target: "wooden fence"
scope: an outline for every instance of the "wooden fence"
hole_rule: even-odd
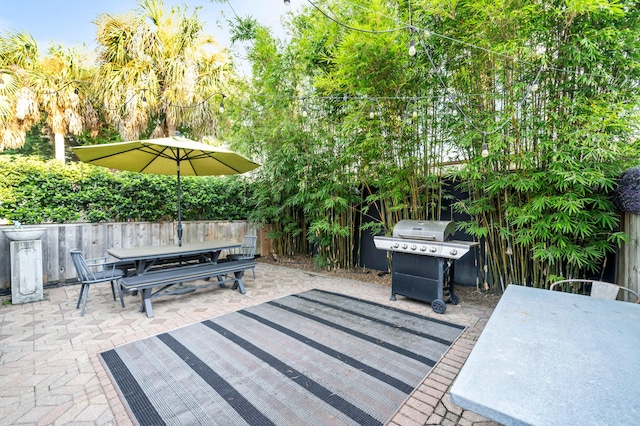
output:
[[[640,271],[638,263],[640,259],[640,215],[629,213],[625,213],[622,218],[621,231],[625,232],[628,236],[628,241],[618,250],[617,263],[617,276],[616,283],[632,290],[638,292],[640,288]]]
[[[69,253],[69,249],[78,248],[89,258],[108,256],[106,250],[113,247],[122,248],[156,245],[177,244],[176,222],[126,222],[122,223],[89,223],[67,224],[49,224],[36,226],[47,228],[42,240],[43,244],[43,280],[45,285],[60,283],[76,279],[76,273]],[[256,254],[270,253],[270,242],[266,237],[266,230],[255,224],[244,221],[196,221],[192,222],[183,222],[183,243],[221,239],[241,242],[245,234],[258,235]],[[0,290],[10,289],[10,242],[0,231]],[[9,226],[0,226],[0,230],[4,228],[12,228]]]
[[[48,224],[36,226],[47,228],[43,239],[43,280],[45,285],[76,280],[76,274],[69,253],[69,249],[76,248],[82,250],[86,257],[97,257],[108,256],[106,249],[113,247],[136,247],[140,246],[177,244],[176,222],[126,222],[118,223]],[[219,239],[241,241],[245,234],[258,235],[256,255],[269,255],[271,251],[271,241],[266,237],[269,227],[241,221],[195,221],[183,223],[183,243]],[[616,283],[638,292],[640,288],[640,268],[638,264],[640,257],[640,215],[625,213],[621,225],[621,230],[629,235],[629,240],[618,251],[616,258]],[[10,279],[9,241],[0,231],[0,292],[11,288]],[[11,226],[0,226],[0,230]]]

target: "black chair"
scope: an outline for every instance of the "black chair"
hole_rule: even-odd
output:
[[[116,263],[110,263],[106,262],[106,257],[89,259],[85,259],[81,251],[74,249],[69,251],[78,275],[78,280],[82,283],[76,307],[78,309],[82,300],[82,305],[81,316],[84,315],[85,308],[87,301],[90,285],[110,282],[114,300],[116,300],[115,287],[115,282],[126,274],[123,270],[116,268]],[[124,308],[122,290],[118,284],[118,291],[122,307]]]

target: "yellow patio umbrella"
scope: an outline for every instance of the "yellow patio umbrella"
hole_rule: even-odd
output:
[[[181,195],[180,176],[200,176],[242,174],[260,166],[260,165],[234,152],[198,142],[179,136],[106,144],[77,147],[71,149],[82,162],[110,168],[152,174],[177,175],[178,221],[178,235],[179,245],[182,246],[182,231],[180,199]]]

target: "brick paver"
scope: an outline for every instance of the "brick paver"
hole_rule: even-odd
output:
[[[128,425],[132,423],[98,357],[98,353],[129,342],[313,288],[343,293],[466,326],[466,330],[399,410],[388,424],[405,426],[430,424],[485,425],[496,424],[474,413],[466,411],[450,402],[448,390],[491,314],[491,309],[465,304],[464,300],[457,306],[448,305],[445,315],[434,314],[429,304],[400,297],[396,302],[389,301],[389,288],[373,284],[347,280],[310,272],[259,263],[256,269],[256,280],[249,276],[245,279],[246,295],[228,289],[213,288],[154,302],[154,318],[150,319],[138,311],[140,299],[126,295],[124,310],[113,300],[109,285],[91,287],[84,318],[75,307],[79,286],[74,285],[45,290],[45,301],[19,305],[1,305],[0,311],[0,425],[57,425],[76,424],[107,425]]]

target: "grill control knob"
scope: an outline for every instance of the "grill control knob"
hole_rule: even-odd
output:
[[[417,248],[417,246],[416,245],[412,245],[411,247],[412,248],[410,249],[415,251]]]
[[[429,248],[429,250],[431,253],[435,253],[437,250],[438,249],[434,246],[433,246]]]
[[[425,250],[426,252],[427,247],[425,246],[421,246],[420,249],[420,251],[424,252]]]
[[[398,248],[399,247],[399,243],[396,242],[392,244],[393,249],[394,248]]]
[[[456,249],[452,249],[450,252],[450,254],[454,256],[458,254],[456,253],[458,253]]]
[[[408,245],[406,244],[402,244],[402,249],[407,249],[408,247]]]

